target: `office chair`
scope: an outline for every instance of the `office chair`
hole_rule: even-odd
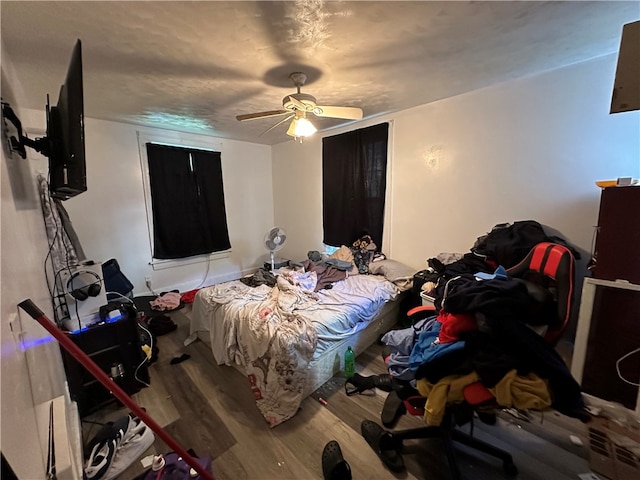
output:
[[[389,431],[369,420],[364,420],[361,427],[363,435],[389,469],[395,471],[402,471],[404,467],[401,451],[403,440],[427,438],[440,438],[443,442],[452,478],[456,480],[462,479],[456,459],[453,442],[457,442],[502,460],[504,472],[511,477],[517,475],[518,470],[510,453],[472,436],[474,411],[486,423],[495,422],[495,411],[501,407],[492,392],[480,381],[474,381],[463,388],[462,397],[454,403],[447,402],[441,424],[400,431]],[[527,287],[528,294],[537,301],[550,300],[554,308],[532,313],[532,317],[545,322],[543,331],[538,332],[549,347],[554,347],[562,336],[568,324],[573,300],[574,260],[572,253],[566,246],[545,242],[536,245],[522,261],[507,271],[508,278],[521,278]],[[417,391],[408,396],[405,388],[403,410],[416,415],[425,414],[420,405],[420,397],[426,402],[426,397],[421,397]],[[435,313],[435,306],[421,306],[410,310],[407,314],[412,321]],[[568,382],[567,392],[569,396],[580,395],[579,385]],[[470,422],[471,428],[469,433],[463,432],[456,427]],[[565,413],[572,414],[568,403],[560,405]],[[555,387],[568,379],[561,378],[555,381]],[[540,339],[533,333],[533,343]],[[558,355],[556,360],[566,367]],[[391,392],[388,401],[396,393]],[[566,372],[571,378],[567,368]]]
[[[542,335],[546,342],[552,346],[556,346],[566,329],[570,320],[574,289],[575,263],[572,253],[566,246],[547,242],[543,242],[536,245],[522,261],[506,271],[508,275],[515,278],[520,278],[527,281],[531,280],[535,283],[540,285],[551,293],[556,304],[555,318],[551,316],[547,331]]]

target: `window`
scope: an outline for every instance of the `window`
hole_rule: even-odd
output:
[[[388,135],[389,123],[384,123],[323,139],[323,243],[334,246],[349,245],[364,232],[369,233],[380,251],[382,247],[386,187]]]
[[[201,149],[180,147],[146,142],[146,148],[153,229],[152,240],[153,259],[178,259],[228,250],[230,246],[227,224],[224,197],[221,158],[220,152]]]

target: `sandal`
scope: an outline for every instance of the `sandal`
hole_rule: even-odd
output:
[[[354,375],[346,379],[345,384],[345,391],[347,396],[350,396],[361,393],[367,390],[373,390],[375,386],[372,376],[366,377],[356,373]]]
[[[404,461],[400,451],[401,444],[394,438],[392,433],[385,430],[375,422],[368,420],[363,420],[361,427],[361,432],[366,441],[373,449],[385,465],[390,470],[394,472],[402,472],[405,468]]]
[[[322,467],[324,480],[351,480],[352,478],[350,467],[348,463],[344,459],[342,455],[341,449],[337,441],[332,440],[325,445],[322,454]]]
[[[375,387],[386,392],[391,392],[394,388],[394,382],[393,377],[389,374],[380,374],[373,377],[373,382]]]
[[[345,391],[348,397],[349,396],[361,393],[367,390],[371,390],[377,388],[390,393],[394,388],[393,379],[389,374],[384,374],[374,375],[366,377],[356,373],[354,375],[348,378],[345,382]]]
[[[390,428],[395,425],[400,417],[407,412],[404,401],[398,396],[397,392],[392,391],[387,397],[383,406],[381,417],[382,424],[386,427]]]

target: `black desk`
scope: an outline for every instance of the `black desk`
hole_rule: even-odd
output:
[[[129,395],[136,393],[150,382],[147,367],[147,362],[143,362],[145,355],[141,348],[140,336],[135,318],[125,318],[114,322],[96,325],[74,334],[68,334],[70,339],[92,359],[94,363],[108,375]],[[83,417],[116,400],[110,392],[85,368],[69,353],[65,349],[61,349],[65,369],[67,376],[71,398],[77,402],[80,416]],[[113,375],[117,370],[120,365],[119,375]]]

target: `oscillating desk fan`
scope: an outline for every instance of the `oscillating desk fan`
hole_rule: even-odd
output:
[[[271,270],[274,271],[275,269],[275,252],[281,249],[286,239],[286,233],[284,229],[280,227],[273,227],[265,234],[264,241],[265,246],[270,252]]]

